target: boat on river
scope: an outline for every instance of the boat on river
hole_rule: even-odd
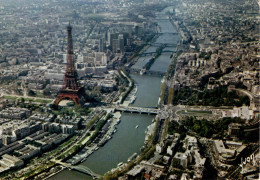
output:
[[[121,121],[119,118],[116,122],[116,124],[119,124]]]
[[[127,161],[128,162],[129,162],[135,158],[137,157],[137,153],[135,153],[129,157]]]
[[[140,75],[141,75],[145,74],[146,70],[147,69],[143,69],[140,71]]]

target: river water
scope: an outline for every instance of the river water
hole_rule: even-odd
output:
[[[113,136],[104,146],[100,148],[94,153],[87,158],[87,160],[80,164],[86,166],[96,173],[102,174],[116,167],[119,162],[127,162],[127,160],[134,152],[139,153],[144,143],[145,133],[147,126],[151,124],[155,116],[137,114],[123,113],[121,117],[121,123],[117,127],[117,132]],[[136,74],[131,74],[131,76],[134,80],[138,88],[135,102],[130,106],[143,107],[155,107],[157,106],[160,93],[161,77],[157,76],[140,75]],[[166,18],[165,14],[167,10],[167,9],[158,14],[158,24],[160,27],[161,33],[154,43],[177,44],[179,40],[178,36],[170,33],[176,32],[169,20],[165,20]],[[66,169],[63,171],[50,178],[52,180],[57,179],[68,180],[75,179],[79,180],[88,179],[92,179],[91,177],[76,171]],[[161,54],[152,66],[150,70],[166,72],[171,60],[170,56],[170,52]],[[138,62],[132,67],[140,69],[147,63],[152,56],[139,57]],[[157,47],[152,46],[145,52],[155,52]],[[173,50],[171,47],[165,47],[168,49]],[[135,128],[138,124],[139,128]]]

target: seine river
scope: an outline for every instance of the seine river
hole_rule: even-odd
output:
[[[91,155],[81,164],[86,166],[96,173],[102,174],[116,167],[119,162],[127,162],[127,160],[134,152],[138,153],[143,145],[145,136],[145,131],[152,122],[155,116],[137,114],[123,113],[121,117],[121,122],[117,128],[118,131],[114,134],[112,139],[107,142],[103,147],[99,148],[96,152]],[[138,88],[135,102],[130,106],[147,107],[155,107],[157,106],[160,93],[161,77],[145,75],[131,74],[131,76],[134,80]],[[176,32],[170,21],[167,19],[166,12],[168,8],[157,14],[159,24],[161,33],[154,43],[157,44],[161,43],[166,44],[177,44],[179,40],[179,36],[172,34]],[[92,179],[91,177],[82,173],[67,169],[50,178],[52,180],[58,179],[67,180],[75,179],[79,180],[88,179]],[[166,52],[161,54],[152,66],[150,70],[155,71],[166,72],[168,67],[171,62],[170,53]],[[146,56],[144,57],[140,57],[138,61],[133,67],[137,69],[142,69],[145,64],[149,61],[150,56]],[[152,45],[145,52],[155,52],[157,47]],[[165,47],[168,49],[174,50],[169,47]],[[135,128],[138,124],[139,128]]]

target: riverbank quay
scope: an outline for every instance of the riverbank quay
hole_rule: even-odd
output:
[[[123,69],[119,70],[119,72],[120,76],[127,80],[128,84],[126,91],[121,93],[120,97],[119,97],[118,101],[117,101],[113,104],[125,104],[123,105],[127,106],[134,101],[135,98],[134,98],[134,94],[136,93],[137,89],[137,87],[135,85],[133,80],[126,71],[125,69]],[[130,93],[132,94],[131,95],[132,97],[129,97],[129,100],[126,101],[128,102],[124,102]],[[134,93],[132,93],[131,93],[134,87],[135,89]]]

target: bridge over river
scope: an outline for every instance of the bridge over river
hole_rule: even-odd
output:
[[[97,179],[102,177],[102,175],[100,175],[94,172],[86,166],[80,165],[74,166],[68,163],[63,162],[55,160],[54,161],[54,162],[63,166],[69,169],[69,170],[73,169],[71,170],[75,170],[85,174],[90,175],[93,179]]]
[[[154,42],[156,43],[148,43],[147,45],[153,46],[156,47],[165,47],[163,48],[168,47],[176,47],[179,45],[175,43],[160,43]]]
[[[150,108],[137,107],[127,106],[116,106],[114,107],[115,111],[127,112],[132,113],[146,114],[153,115],[157,115],[160,111],[160,109]]]
[[[143,53],[139,55],[140,57],[151,56],[158,54],[155,52],[145,52],[147,53]],[[162,50],[161,54],[162,53],[174,53],[177,51],[175,50]]]

